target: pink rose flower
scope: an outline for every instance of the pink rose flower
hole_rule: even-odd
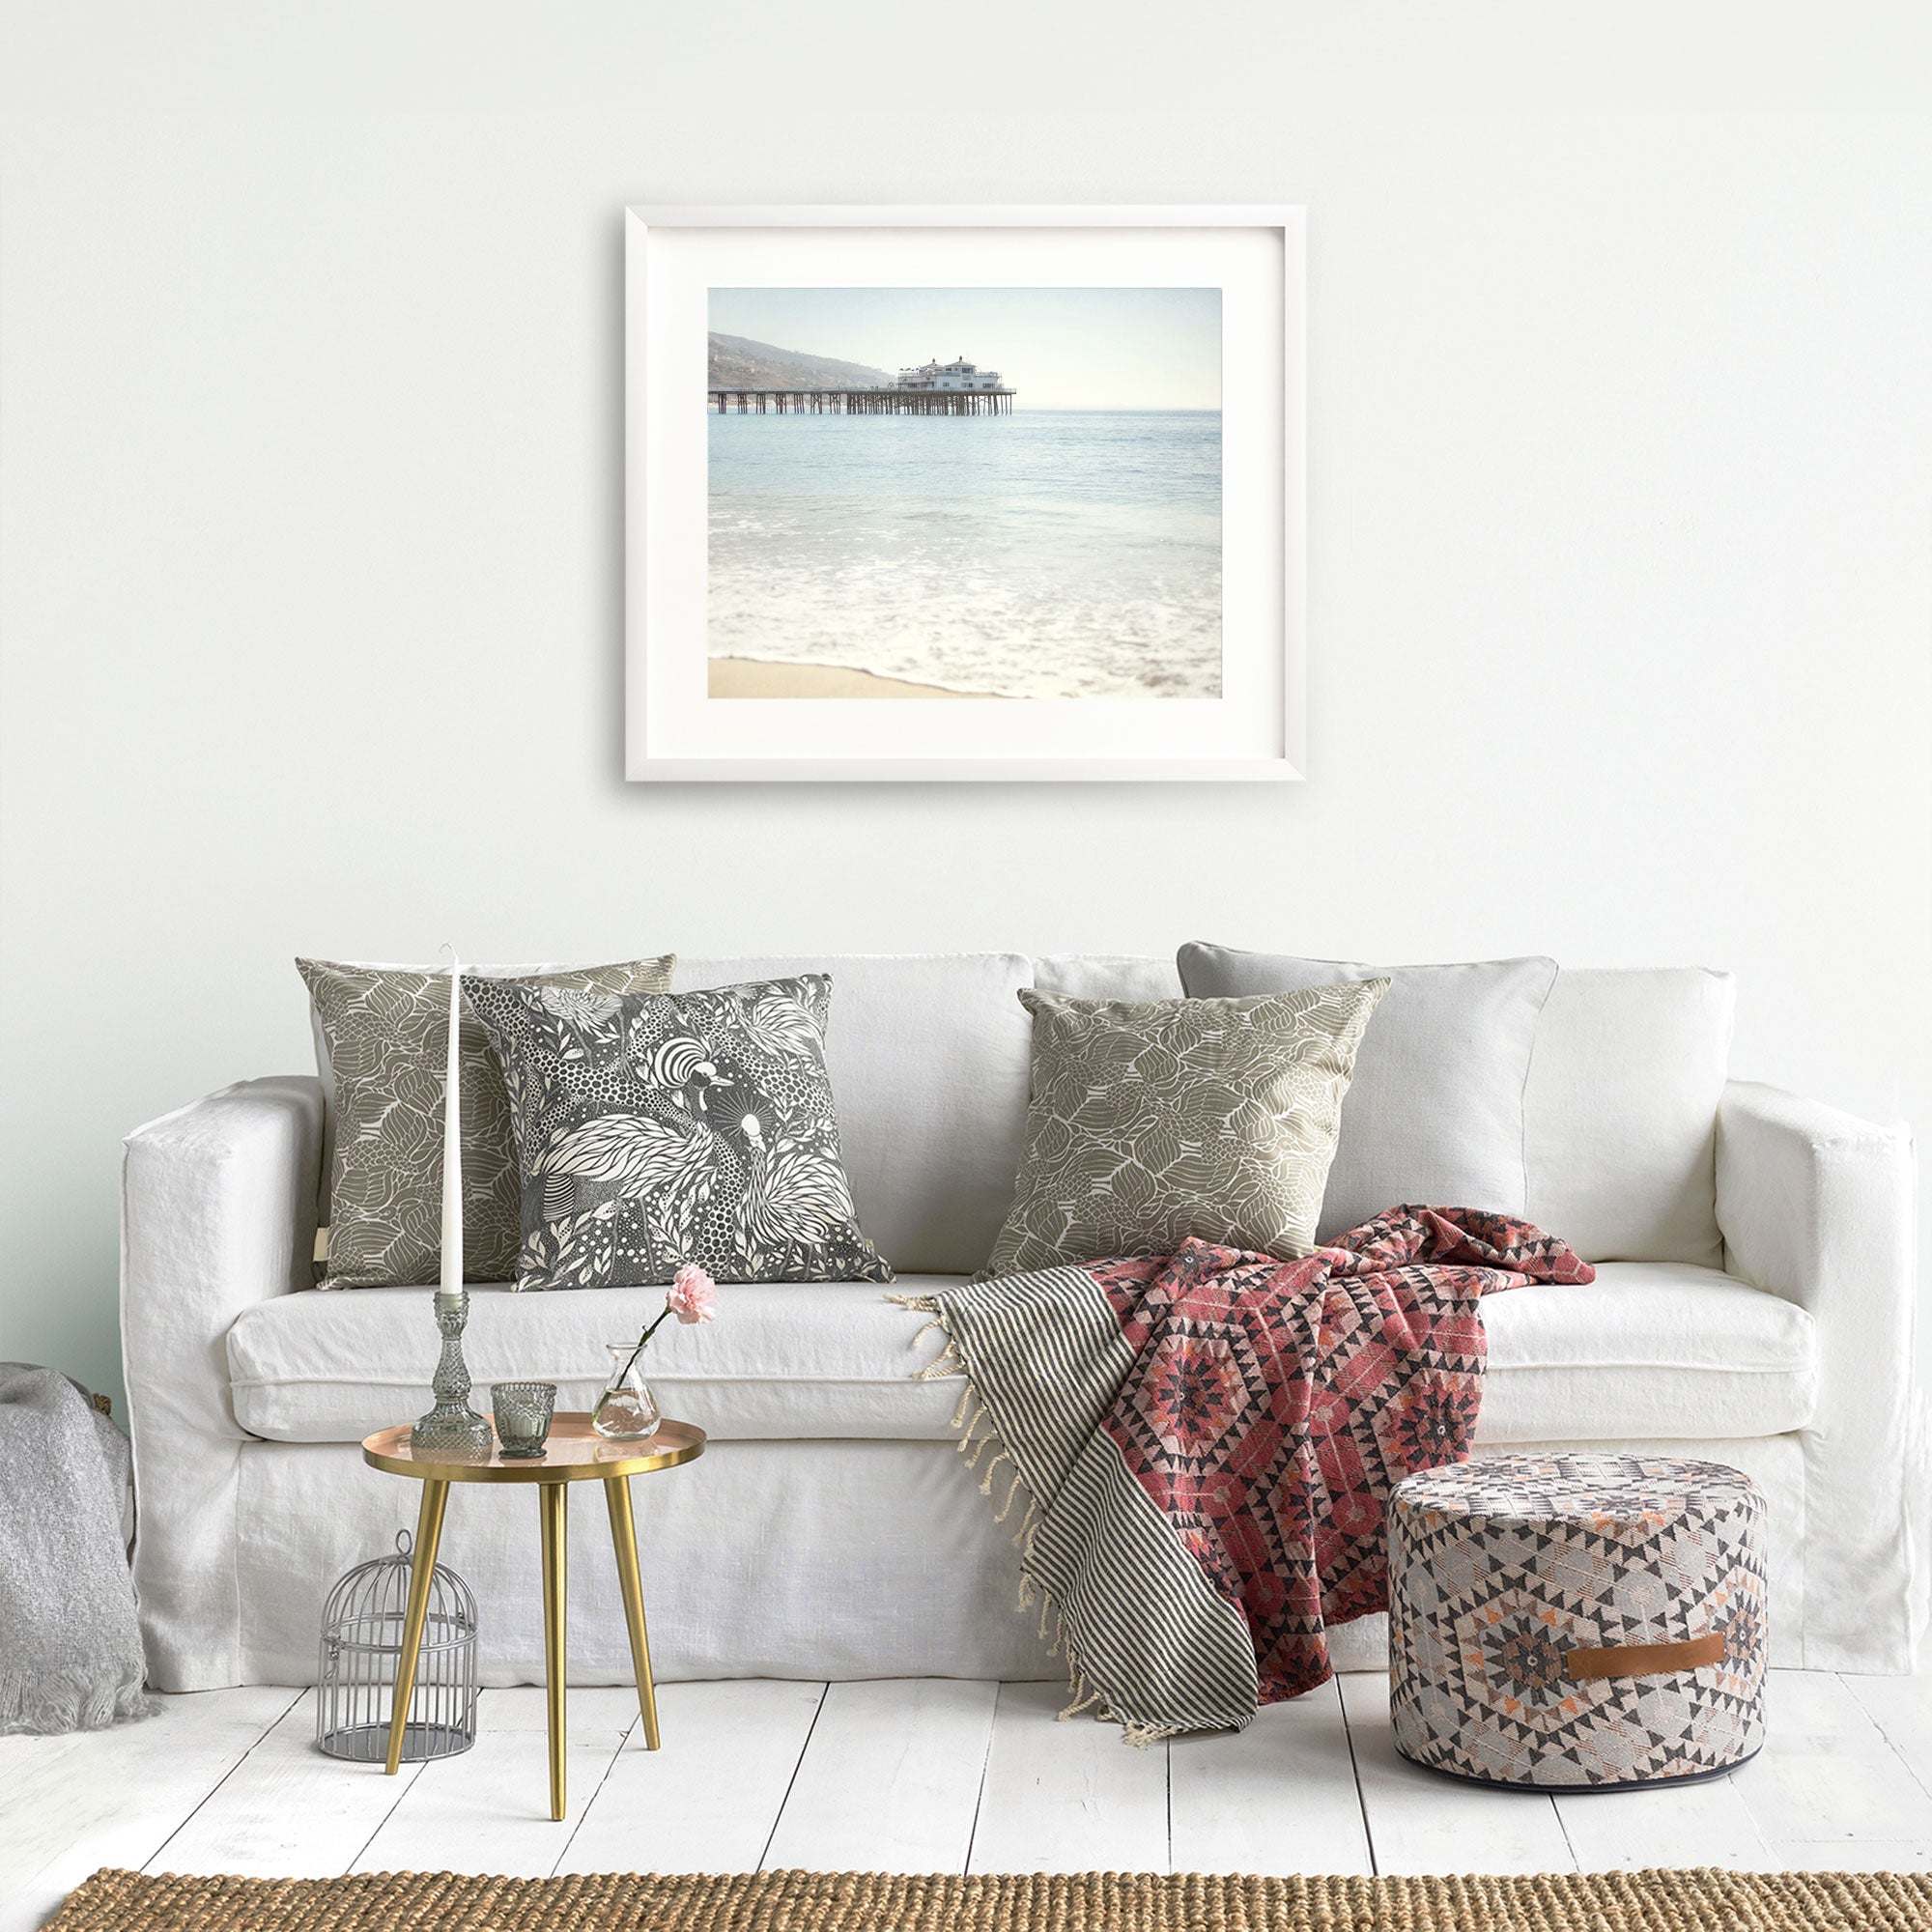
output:
[[[667,1295],[666,1307],[683,1324],[697,1324],[711,1321],[716,1315],[717,1297],[715,1281],[698,1264],[687,1262],[677,1268]]]

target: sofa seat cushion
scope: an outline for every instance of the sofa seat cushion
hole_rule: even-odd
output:
[[[1488,1444],[1754,1437],[1804,1428],[1815,1407],[1814,1334],[1810,1314],[1796,1304],[1713,1269],[1674,1263],[1604,1263],[1593,1285],[1531,1287],[1485,1298],[1482,1309],[1491,1353],[1476,1440]]]
[[[814,1437],[933,1438],[946,1435],[958,1391],[915,1378],[938,1350],[935,1335],[914,1342],[923,1320],[887,1298],[956,1285],[961,1277],[900,1275],[892,1290],[874,1283],[720,1284],[717,1320],[692,1328],[669,1321],[653,1337],[642,1367],[666,1412],[727,1440]],[[232,1398],[238,1425],[257,1435],[288,1441],[352,1441],[424,1411],[439,1347],[427,1290],[368,1290],[345,1293],[312,1290],[273,1298],[245,1309],[227,1337]],[[609,1365],[605,1345],[632,1340],[665,1307],[665,1288],[644,1286],[535,1293],[473,1285],[464,1347],[477,1410],[489,1413],[491,1381],[514,1379],[554,1380],[558,1410],[591,1408]]]
[[[1592,1286],[1524,1288],[1484,1302],[1491,1359],[1477,1441],[1494,1443],[1757,1437],[1804,1427],[1813,1410],[1812,1327],[1804,1309],[1713,1270],[1669,1264],[1605,1264]],[[694,1329],[668,1322],[651,1344],[647,1373],[667,1410],[722,1439],[856,1438],[917,1440],[948,1437],[960,1388],[955,1380],[918,1381],[916,1372],[938,1353],[938,1339],[874,1284],[723,1285],[717,1322]],[[438,1350],[426,1290],[368,1289],[348,1293],[306,1291],[270,1298],[245,1308],[227,1337],[232,1404],[238,1425],[259,1436],[285,1441],[353,1441],[423,1411]],[[466,1347],[478,1408],[487,1412],[492,1379],[554,1379],[560,1408],[588,1409],[600,1388],[605,1343],[631,1338],[663,1304],[664,1290],[645,1287],[529,1295],[485,1286],[473,1291]],[[896,1292],[918,1293],[958,1285],[958,1276],[901,1276]]]

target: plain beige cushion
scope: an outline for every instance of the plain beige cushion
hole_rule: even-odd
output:
[[[1731,1040],[1736,988],[1729,973],[1693,967],[1639,970],[1563,969],[1545,1005],[1525,1095],[1529,1219],[1569,1240],[1586,1259],[1653,1260],[1721,1266],[1722,1245],[1715,1208],[1715,1133]]]

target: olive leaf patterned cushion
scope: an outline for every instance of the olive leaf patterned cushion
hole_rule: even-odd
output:
[[[1187,1236],[1287,1259],[1310,1254],[1355,1051],[1389,980],[1380,978],[1278,996],[1132,1003],[1077,999],[1024,990],[1018,996],[1035,1022],[1026,1143],[1011,1208],[980,1280],[1064,1263],[1173,1252]]]
[[[440,1275],[443,1111],[447,1041],[448,980],[443,973],[298,958],[296,965],[308,988],[333,1095],[327,1182],[326,1288],[433,1284]],[[481,1025],[467,1011],[459,1027],[465,1279],[481,1282],[507,1281],[514,1271],[520,1240],[520,1191],[503,1069]],[[675,958],[666,957],[563,971],[535,978],[530,983],[611,993],[668,989]]]
[[[892,1280],[891,1270],[857,1225],[822,1049],[833,989],[829,976],[807,975],[668,996],[600,996],[503,981],[466,981],[465,993],[504,1061],[522,1179],[522,1243],[516,1281],[526,1291],[668,1282],[681,1263],[696,1261],[721,1281]]]

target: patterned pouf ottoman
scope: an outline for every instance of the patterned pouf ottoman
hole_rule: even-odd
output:
[[[1750,1758],[1762,1744],[1766,1631],[1763,1496],[1746,1476],[1722,1464],[1638,1456],[1502,1454],[1410,1476],[1395,1489],[1389,1515],[1391,1695],[1395,1744],[1407,1758],[1430,1768],[1489,1783],[1574,1789],[1623,1788],[1717,1775]]]

